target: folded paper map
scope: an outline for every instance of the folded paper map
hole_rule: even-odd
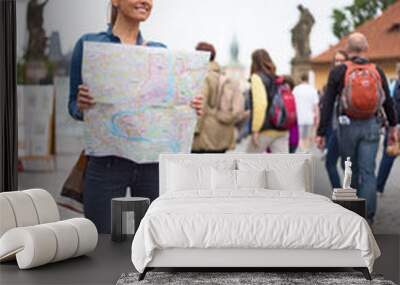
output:
[[[87,155],[100,156],[113,155],[126,158],[140,163],[157,162],[159,153],[190,153],[196,119],[196,114],[190,106],[191,100],[201,93],[206,75],[209,58],[209,54],[205,52],[175,52],[160,48],[152,48],[137,46],[91,42],[85,42],[82,70],[83,81],[88,87],[96,102],[95,106],[84,113],[85,129],[85,150]]]

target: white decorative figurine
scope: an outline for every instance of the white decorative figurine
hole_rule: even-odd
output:
[[[345,162],[345,166],[344,175],[343,184],[342,188],[345,189],[352,189],[351,187],[352,171],[351,169],[352,163],[349,156],[348,158],[347,156],[347,160]]]

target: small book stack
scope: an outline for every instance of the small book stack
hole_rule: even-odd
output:
[[[335,200],[354,200],[358,199],[356,189],[349,189],[335,188],[333,193],[332,195],[332,199]]]

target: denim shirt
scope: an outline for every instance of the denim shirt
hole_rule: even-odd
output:
[[[81,37],[77,42],[74,48],[73,53],[71,58],[70,75],[70,90],[68,108],[69,113],[74,119],[83,121],[83,114],[78,110],[77,103],[77,98],[79,85],[83,84],[82,79],[82,72],[83,44],[86,41],[96,42],[115,43],[121,43],[120,39],[112,33],[111,25],[109,25],[107,31],[94,34],[86,34]],[[149,47],[156,47],[167,48],[164,44],[156,42],[146,42],[145,45]],[[136,45],[143,45],[144,41],[140,31],[136,40]]]

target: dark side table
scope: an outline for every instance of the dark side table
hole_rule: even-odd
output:
[[[141,197],[122,197],[120,198],[113,198],[111,202],[111,237],[113,241],[122,241],[126,239],[127,235],[134,235],[141,221],[150,205],[150,199]]]
[[[340,205],[345,208],[358,214],[364,218],[366,218],[367,217],[366,212],[366,200],[362,198],[357,198],[359,199],[351,200],[331,200],[335,203]]]

